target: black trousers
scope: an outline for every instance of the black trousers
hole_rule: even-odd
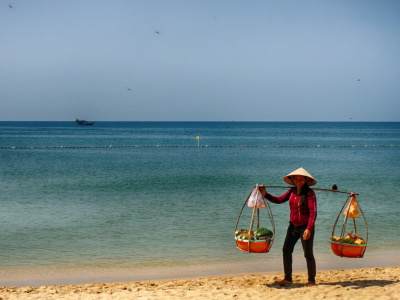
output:
[[[304,257],[306,258],[308,274],[308,281],[315,282],[316,270],[316,264],[313,252],[313,245],[315,229],[312,230],[310,238],[307,240],[303,240],[303,234],[307,226],[307,225],[297,227],[290,223],[287,232],[282,251],[283,251],[283,261],[284,267],[285,279],[292,282],[292,256],[294,249],[295,245],[300,238],[304,253]]]

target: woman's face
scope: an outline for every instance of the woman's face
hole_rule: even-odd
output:
[[[291,177],[293,178],[292,179],[294,183],[297,187],[300,187],[304,185],[306,181],[306,177],[304,176],[299,175],[295,175]]]

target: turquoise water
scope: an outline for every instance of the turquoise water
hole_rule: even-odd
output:
[[[97,122],[92,126],[77,126],[72,122],[0,122],[0,189],[1,193],[0,220],[2,231],[0,242],[0,281],[19,284],[41,276],[46,284],[62,273],[64,277],[80,274],[82,281],[119,278],[136,279],[163,277],[169,274],[183,275],[249,271],[281,270],[281,249],[289,217],[288,206],[270,204],[275,223],[276,239],[269,254],[249,254],[236,250],[233,233],[241,207],[254,184],[284,185],[283,176],[299,167],[305,167],[318,181],[317,188],[331,188],[332,184],[338,184],[339,190],[359,192],[358,199],[368,221],[369,239],[365,259],[344,259],[333,256],[328,241],[337,215],[348,195],[318,191],[318,217],[316,227],[315,252],[320,266],[330,260],[340,267],[376,260],[381,253],[396,252],[400,245],[400,238],[397,232],[400,209],[400,123],[216,122]],[[251,209],[245,208],[238,227],[249,227]],[[296,249],[297,261],[303,263],[300,244]],[[286,189],[269,189],[270,193],[280,195]],[[262,214],[261,219],[266,226],[270,226],[268,217]],[[387,263],[400,264],[397,255]],[[199,146],[195,136],[200,136]]]

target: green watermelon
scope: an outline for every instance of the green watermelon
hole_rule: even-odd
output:
[[[256,238],[259,239],[266,238],[267,236],[270,240],[273,236],[273,232],[267,229],[268,228],[261,227],[259,228],[255,231]]]

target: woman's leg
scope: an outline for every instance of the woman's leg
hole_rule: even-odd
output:
[[[290,223],[287,232],[286,236],[282,250],[283,254],[283,261],[285,277],[285,280],[289,281],[293,281],[292,278],[292,255],[294,248],[295,245],[300,237],[299,231],[297,230],[296,229],[294,225]]]
[[[316,264],[313,252],[313,246],[314,234],[315,232],[313,228],[310,238],[306,240],[301,239],[303,248],[304,253],[304,257],[306,258],[308,274],[308,281],[311,282],[315,282],[316,272]]]

